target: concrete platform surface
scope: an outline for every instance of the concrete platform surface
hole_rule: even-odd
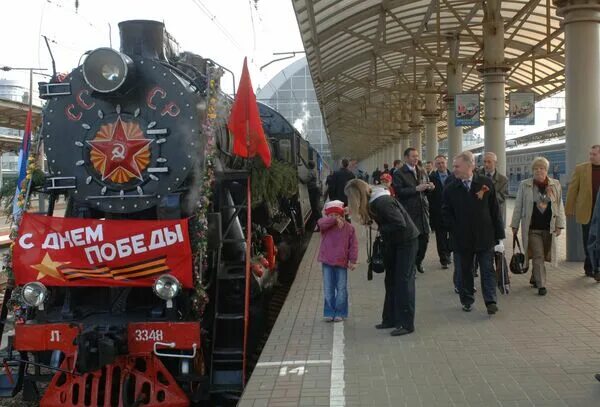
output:
[[[600,405],[600,384],[593,375],[600,372],[600,284],[583,276],[582,263],[565,263],[564,236],[560,240],[560,260],[557,269],[548,264],[548,295],[542,298],[528,284],[530,275],[511,275],[511,292],[507,295],[499,294],[497,315],[488,317],[479,292],[473,312],[463,313],[452,285],[452,269],[442,270],[437,259],[434,238],[432,234],[425,263],[426,273],[417,277],[416,332],[402,337],[390,337],[388,331],[375,330],[374,325],[380,322],[384,291],[383,275],[376,275],[371,282],[366,279],[365,233],[362,227],[356,226],[360,239],[360,267],[349,275],[350,317],[342,323],[326,323],[322,317],[323,307],[321,266],[316,260],[320,236],[314,234],[291,291],[239,405],[244,407],[273,406],[515,406],[576,406],[587,407]]]

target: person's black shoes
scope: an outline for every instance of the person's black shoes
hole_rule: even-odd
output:
[[[448,269],[448,264],[444,263],[442,263],[442,269]]]
[[[600,374],[596,374],[593,376],[597,379],[596,380],[600,381]]]
[[[417,264],[419,265],[416,265],[417,271],[420,273],[424,273],[425,271],[422,265],[421,264]]]
[[[390,335],[393,336],[400,336],[412,333],[413,331],[414,333],[414,329],[410,330],[403,327],[399,327],[401,328],[396,328],[390,332]]]
[[[498,312],[498,308],[496,304],[494,303],[488,303],[490,304],[486,304],[487,312],[489,315],[493,315],[497,313]]]
[[[383,329],[387,329],[395,327],[391,324],[380,323],[380,324],[375,325],[375,328],[379,330]]]
[[[542,287],[538,289],[538,295],[543,296],[545,296],[547,292],[546,288],[544,287]]]
[[[600,282],[600,271],[598,271],[593,274],[593,278],[598,282]]]
[[[471,305],[469,304],[466,304],[462,305],[462,310],[466,312],[470,312],[472,309]]]

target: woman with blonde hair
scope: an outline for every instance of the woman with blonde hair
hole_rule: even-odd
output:
[[[419,231],[404,208],[395,198],[391,197],[389,191],[381,187],[371,187],[364,181],[356,179],[347,183],[344,191],[347,197],[351,216],[363,224],[370,225],[372,220],[376,221],[380,233],[384,240],[385,286],[386,291],[381,323],[376,325],[376,329],[394,328],[390,334],[396,336],[411,334],[414,330],[415,300],[415,261],[417,252]]]
[[[524,180],[520,183],[516,199],[511,223],[512,231],[515,236],[521,226],[522,247],[526,260],[526,265],[532,259],[533,266],[532,275],[534,286],[538,288],[538,294],[543,296],[547,294],[545,261],[551,261],[556,263],[556,239],[561,233],[565,226],[565,216],[562,198],[561,186],[559,181],[548,177],[549,161],[543,157],[536,157],[531,164],[533,177]]]

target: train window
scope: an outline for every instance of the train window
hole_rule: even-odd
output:
[[[282,158],[287,162],[292,162],[292,158],[291,143],[289,139],[280,139],[279,142],[279,147]]]

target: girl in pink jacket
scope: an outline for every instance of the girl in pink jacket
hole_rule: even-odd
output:
[[[353,270],[356,266],[358,254],[358,244],[354,227],[345,220],[344,203],[336,200],[327,203],[324,208],[325,217],[319,219],[318,223],[321,234],[321,242],[318,259],[322,263],[323,271],[324,313],[325,320],[329,322],[334,321],[339,322],[346,318],[348,314],[347,269]]]

